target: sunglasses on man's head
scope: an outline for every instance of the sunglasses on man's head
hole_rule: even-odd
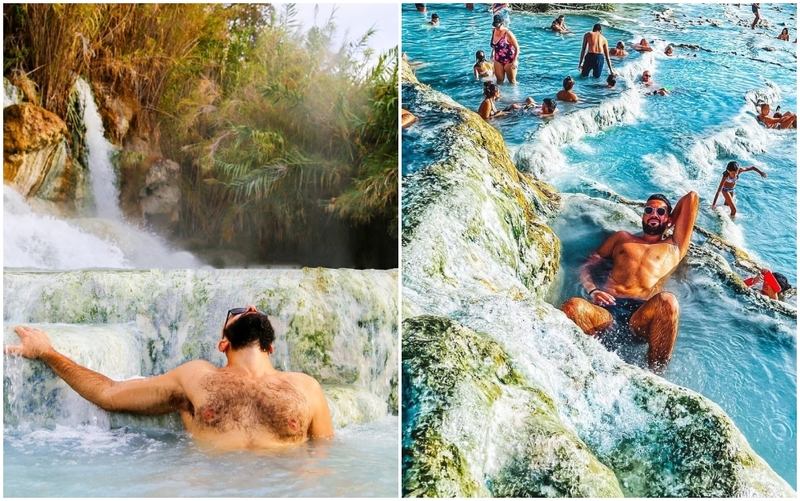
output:
[[[652,214],[655,211],[657,215],[662,216],[666,214],[667,210],[664,208],[656,208],[649,206],[648,206],[644,208],[644,213],[648,215]]]
[[[239,315],[247,311],[247,308],[233,308],[228,311],[226,318],[226,322],[233,316]],[[266,315],[267,314],[259,310],[256,310],[256,312],[262,315]]]

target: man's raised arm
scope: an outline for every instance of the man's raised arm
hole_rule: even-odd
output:
[[[181,376],[186,370],[187,364],[165,374],[151,378],[116,382],[101,374],[76,363],[54,349],[47,334],[36,328],[25,326],[18,326],[13,329],[20,337],[21,345],[4,346],[4,353],[21,355],[27,358],[42,360],[60,377],[81,396],[107,411],[124,411],[148,414],[162,414],[180,410],[188,402],[181,381]]]
[[[699,204],[699,197],[696,192],[691,191],[679,200],[671,214],[670,218],[673,228],[672,238],[675,244],[679,247],[681,260],[685,256],[688,250],[692,233],[697,216]]]

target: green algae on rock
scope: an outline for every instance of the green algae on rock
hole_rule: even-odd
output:
[[[405,320],[403,325],[404,375],[404,391],[412,405],[403,409],[404,495],[442,497],[490,496],[505,497],[556,496],[583,497],[622,496],[612,471],[599,462],[577,436],[561,423],[553,401],[543,390],[537,388],[513,367],[513,362],[495,340],[470,330],[447,318],[423,316]]]

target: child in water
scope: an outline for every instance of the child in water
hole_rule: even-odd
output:
[[[476,79],[486,82],[489,81],[493,81],[493,64],[486,61],[484,51],[479,50],[476,53],[475,59],[476,61],[473,67],[473,72]]]
[[[760,174],[762,178],[766,178],[767,174],[754,166],[744,167],[740,167],[736,161],[730,161],[723,174],[722,179],[718,188],[711,206],[714,210],[720,192],[722,192],[725,203],[730,209],[730,216],[733,217],[736,215],[737,211],[734,199],[734,189],[741,173],[754,170]]]

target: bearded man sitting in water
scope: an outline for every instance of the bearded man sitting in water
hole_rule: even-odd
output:
[[[4,352],[41,360],[80,395],[105,410],[155,415],[178,412],[187,431],[194,436],[226,449],[261,448],[282,444],[299,443],[315,437],[326,438],[334,435],[327,401],[319,383],[307,374],[281,371],[274,368],[269,357],[273,352],[274,331],[266,314],[251,306],[229,310],[217,348],[226,355],[227,365],[219,368],[204,360],[190,361],[160,376],[118,382],[77,364],[54,349],[46,333],[35,328],[20,325],[14,328],[21,341],[20,345],[4,347]]]
[[[607,239],[580,269],[580,280],[588,295],[589,301],[582,298],[572,298],[562,303],[561,310],[588,335],[599,336],[615,325],[649,344],[647,357],[650,370],[660,374],[664,370],[671,356],[678,332],[679,304],[674,294],[662,290],[665,283],[687,253],[698,210],[699,198],[696,192],[691,192],[681,198],[673,210],[669,201],[664,195],[656,194],[649,197],[642,215],[643,235],[634,235],[625,231],[617,231]],[[591,270],[605,260],[611,261],[612,267],[607,279],[599,286],[593,281]],[[673,227],[672,235],[665,238],[665,232]]]

